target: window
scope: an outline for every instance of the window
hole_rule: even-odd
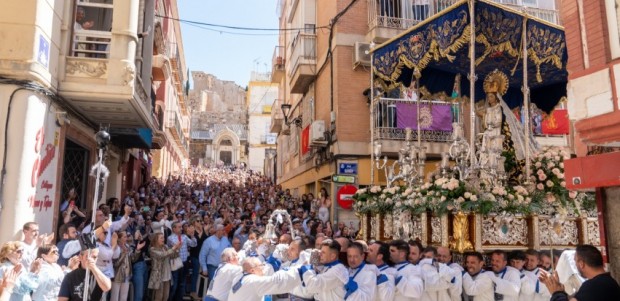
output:
[[[538,7],[538,0],[522,0],[522,2],[524,6],[533,7]]]
[[[111,34],[113,10],[113,0],[93,0],[89,1],[77,1],[74,10],[74,20],[72,48],[71,55],[78,57],[105,58],[109,56],[109,47],[111,40]]]

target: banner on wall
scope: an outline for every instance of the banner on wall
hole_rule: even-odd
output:
[[[305,127],[302,132],[301,143],[301,149],[302,155],[304,155],[308,153],[310,149],[309,145],[310,143],[309,139],[310,127],[312,125],[309,125]]]
[[[32,170],[31,179],[32,193],[28,200],[29,205],[32,209],[35,216],[35,220],[39,225],[41,233],[50,233],[53,229],[53,220],[52,216],[56,216],[55,207],[55,203],[59,201],[56,197],[57,185],[59,185],[57,178],[57,174],[59,151],[60,128],[56,124],[56,114],[55,110],[46,110],[47,112],[42,126],[37,132],[35,139],[35,147],[31,155],[35,157]]]

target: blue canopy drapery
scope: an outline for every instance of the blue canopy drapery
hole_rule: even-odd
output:
[[[528,65],[528,85],[530,89],[530,100],[545,112],[550,112],[562,97],[566,96],[567,73],[566,69],[567,55],[564,32],[563,28],[532,17],[486,0],[473,1],[475,16],[476,65],[475,72],[478,78],[476,82],[476,101],[485,98],[482,86],[485,76],[497,69],[508,75],[509,87],[504,99],[511,108],[521,105],[523,101],[522,87],[523,82],[522,45],[523,23],[526,22],[526,34]],[[402,84],[408,85],[415,70],[421,71],[420,86],[424,87],[432,93],[445,92],[448,96],[452,93],[456,74],[462,74],[460,81],[462,95],[469,95],[469,81],[466,76],[470,73],[469,47],[470,39],[470,21],[468,1],[464,0],[455,4],[436,15],[413,27],[404,33],[375,48],[373,52],[373,69],[376,79],[389,89]]]

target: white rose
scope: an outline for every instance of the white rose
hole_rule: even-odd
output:
[[[477,201],[478,197],[477,199],[477,196],[472,194],[471,199],[470,197],[471,201]]]
[[[550,180],[549,179],[546,183],[547,186],[549,187],[553,187],[554,185],[554,183]]]
[[[464,195],[465,198],[469,198],[473,195],[469,192],[465,192]]]
[[[563,180],[560,184],[561,187],[566,187],[566,182],[564,181]]]

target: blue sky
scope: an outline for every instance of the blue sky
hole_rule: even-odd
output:
[[[185,23],[181,23],[182,36],[186,63],[190,71],[203,71],[214,75],[221,80],[232,80],[244,88],[248,83],[251,71],[270,72],[272,55],[278,40],[277,31],[252,31],[217,28],[204,25],[204,29]],[[257,28],[278,28],[278,19],[276,13],[277,0],[178,0],[179,14],[180,19],[221,25]],[[260,35],[243,35],[231,34],[226,32],[249,34],[262,34]]]

